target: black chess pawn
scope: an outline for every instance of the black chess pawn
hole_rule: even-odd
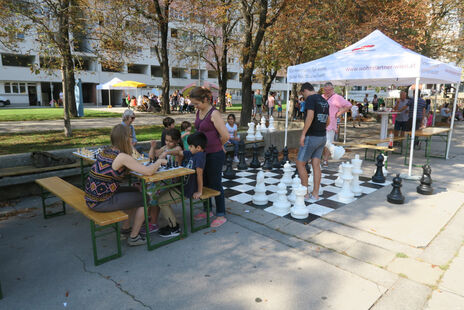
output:
[[[238,151],[239,157],[239,163],[237,167],[238,170],[247,170],[248,168],[248,166],[245,159],[245,144],[243,140],[239,142],[239,153]]]
[[[274,147],[272,155],[272,164],[273,168],[280,169],[282,167],[281,163],[278,158],[279,154],[277,147]]]
[[[271,151],[269,148],[265,153],[265,160],[262,168],[264,169],[262,170],[272,170]]]
[[[308,162],[306,162],[305,166],[306,172],[307,170],[308,175],[311,175],[311,167]]]
[[[253,154],[252,161],[250,163],[250,167],[253,168],[259,168],[261,165],[258,158],[258,147],[256,143],[254,143],[253,146]]]
[[[234,179],[236,176],[236,172],[237,171],[233,170],[232,163],[233,165],[233,160],[232,156],[228,156],[227,160],[226,161],[226,169],[223,173],[223,177],[227,179]]]
[[[376,183],[385,183],[386,179],[383,173],[383,169],[384,163],[383,165],[384,157],[382,154],[379,154],[376,159],[376,164],[377,168],[375,173],[373,177],[372,176],[372,181]]]
[[[398,204],[403,204],[405,199],[401,192],[402,180],[399,175],[398,173],[394,179],[393,177],[393,181],[392,186],[393,188],[389,195],[387,195],[387,201],[391,203]]]
[[[284,165],[287,161],[290,162],[289,158],[288,157],[288,148],[289,147],[285,146],[282,152],[283,152],[283,160],[281,161],[281,165]]]
[[[432,183],[431,173],[431,169],[430,165],[427,164],[422,166],[423,170],[423,172],[422,176],[420,180],[420,184],[417,188],[417,192],[424,195],[432,195],[433,193],[433,189],[431,185]]]

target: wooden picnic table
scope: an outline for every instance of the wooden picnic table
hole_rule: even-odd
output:
[[[171,192],[181,201],[182,205],[183,228],[182,233],[178,236],[167,239],[151,245],[151,237],[149,233],[146,234],[147,242],[147,249],[151,250],[183,238],[187,236],[187,221],[185,209],[184,182],[184,177],[195,173],[194,170],[182,167],[172,169],[163,171],[158,171],[151,175],[145,175],[132,171],[130,173],[141,181],[142,188],[142,192],[144,199],[144,210],[146,231],[149,232],[149,228],[147,192],[147,183],[152,183],[155,185],[151,190],[154,194],[158,191],[171,189]],[[89,156],[86,156],[78,152],[73,152],[73,154],[81,159],[81,173],[83,173],[83,164],[84,160],[94,162],[97,160]],[[173,180],[169,184],[167,180]],[[173,197],[174,202],[176,202],[175,198]],[[84,176],[81,177],[84,181]]]
[[[421,136],[426,143],[425,151],[425,155],[427,164],[430,164],[430,157],[442,158],[446,158],[446,147],[449,142],[447,133],[451,130],[450,128],[438,127],[428,127],[423,129],[415,131],[415,137],[418,137],[419,142]],[[445,155],[431,155],[431,144],[433,136],[438,136],[444,139],[445,143]],[[407,158],[409,154],[410,143],[411,139],[412,132],[410,131],[405,132],[407,144],[405,153],[404,164],[407,165]],[[413,165],[416,166],[422,166],[420,165]]]

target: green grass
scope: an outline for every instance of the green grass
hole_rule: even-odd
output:
[[[409,257],[405,254],[400,252],[396,254],[396,257],[401,258],[407,258]]]
[[[27,108],[23,109],[0,109],[0,121],[27,121],[48,120],[52,120],[63,119],[63,108]],[[120,113],[108,112],[103,111],[91,110],[88,109],[84,111],[85,116],[82,118],[91,118],[114,117],[119,117],[122,115]]]
[[[38,132],[11,134],[0,134],[0,155],[30,152],[37,151],[46,151],[59,149],[72,148],[90,147],[110,144],[110,136],[111,128],[100,128],[97,129],[73,130],[73,137],[68,138],[63,135],[63,131]],[[136,133],[138,141],[143,141],[156,140],[160,139],[163,128],[162,124],[152,126],[135,126]]]

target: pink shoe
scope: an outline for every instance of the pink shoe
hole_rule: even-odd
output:
[[[227,222],[227,219],[224,217],[219,217],[221,218],[217,218],[211,223],[210,227],[214,227],[215,228],[220,226]]]
[[[199,220],[207,219],[206,218],[206,212],[201,212],[194,216],[194,219],[198,221]],[[214,215],[211,211],[210,214],[210,218],[214,216]]]

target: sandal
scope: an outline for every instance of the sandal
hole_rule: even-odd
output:
[[[215,228],[220,226],[227,222],[227,219],[224,217],[219,217],[221,218],[217,218],[211,223],[210,227],[211,227]]]
[[[324,160],[322,166],[322,167],[327,168],[328,168],[328,161],[326,160]]]
[[[194,216],[194,219],[198,221],[199,220],[207,219],[206,218],[206,212],[202,212]],[[214,216],[214,215],[210,210],[210,218]]]

